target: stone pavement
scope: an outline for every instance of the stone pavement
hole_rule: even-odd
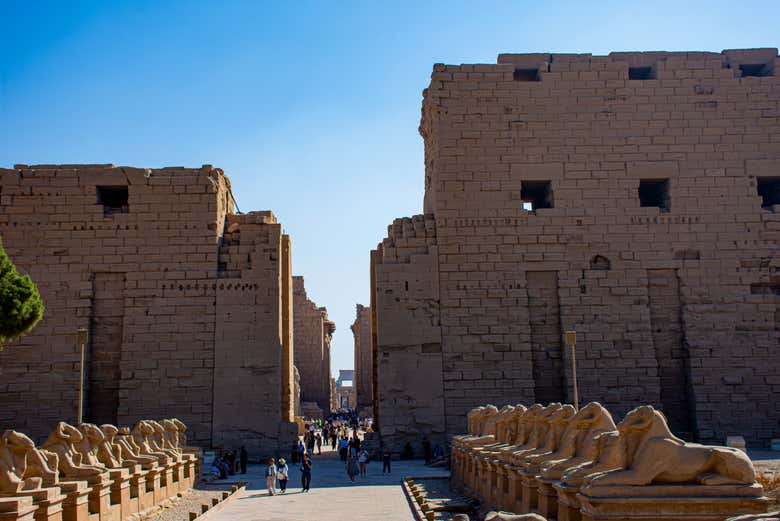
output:
[[[368,464],[367,476],[351,484],[337,453],[329,451],[314,457],[313,475],[310,492],[302,494],[300,475],[297,465],[290,464],[290,478],[287,495],[268,496],[263,479],[265,465],[250,465],[247,475],[233,477],[251,482],[246,490],[213,516],[210,521],[333,521],[340,520],[359,521],[413,521],[413,516],[400,484],[402,478],[406,476],[449,476],[448,471],[426,467],[422,461],[392,461],[392,474],[381,475],[382,461],[372,461]]]

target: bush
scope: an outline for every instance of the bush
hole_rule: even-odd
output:
[[[28,275],[20,276],[4,249],[0,240],[0,350],[5,342],[28,333],[38,322],[43,317],[44,307],[38,289]]]

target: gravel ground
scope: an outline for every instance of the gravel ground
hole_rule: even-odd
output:
[[[211,505],[213,498],[221,498],[223,492],[231,490],[232,484],[228,483],[222,484],[199,484],[192,490],[185,493],[180,497],[173,498],[164,504],[161,509],[147,515],[142,518],[145,521],[189,521],[189,512],[201,512],[201,505],[206,504]]]

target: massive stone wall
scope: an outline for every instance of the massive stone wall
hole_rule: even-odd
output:
[[[775,48],[714,53],[613,53],[608,56],[544,54],[500,55],[497,64],[435,65],[430,86],[424,93],[420,130],[425,142],[425,223],[435,223],[435,233],[419,241],[420,218],[396,221],[372,258],[378,359],[377,388],[382,435],[395,442],[400,417],[433,407],[444,414],[443,429],[450,434],[465,430],[465,412],[476,404],[571,400],[571,356],[561,341],[563,332],[576,329],[580,401],[599,400],[619,416],[637,404],[650,402],[664,411],[676,433],[721,442],[728,434],[744,434],[750,444],[763,444],[780,435],[780,357],[779,265],[780,211],[780,61]],[[397,404],[394,395],[408,381],[426,380],[431,387],[440,376],[439,393]],[[441,345],[438,364],[394,363],[409,352],[421,355],[425,345]]]
[[[141,418],[177,416],[190,427],[189,439],[197,445],[234,447],[242,443],[253,451],[271,451],[294,435],[291,311],[290,241],[270,211],[234,215],[229,181],[220,170],[207,165],[199,169],[174,168],[144,169],[103,165],[18,165],[13,169],[0,171],[0,235],[15,264],[38,284],[47,310],[36,330],[0,352],[0,425],[42,437],[62,418],[75,421],[78,397],[79,359],[76,330],[82,327],[90,331],[86,354],[86,392],[85,421],[130,424]]]
[[[360,410],[373,408],[372,385],[372,375],[373,371],[372,362],[371,330],[370,319],[370,309],[360,304],[356,304],[356,318],[351,327],[354,338],[354,385],[356,397],[356,408]]]
[[[294,324],[295,352],[295,364],[300,373],[301,381],[301,401],[306,402],[314,402],[326,413],[330,411],[331,405],[330,378],[330,339],[335,329],[335,325],[328,320],[326,309],[318,307],[315,303],[308,299],[304,284],[304,278],[296,275],[293,280]]]

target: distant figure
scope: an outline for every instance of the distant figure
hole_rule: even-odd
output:
[[[337,439],[338,437],[337,432],[334,428],[331,432],[331,444],[332,450],[336,450],[337,444]]]
[[[291,458],[291,462],[296,465],[299,461],[299,456],[298,443],[294,442],[293,442],[291,446],[291,452],[290,450]]]
[[[302,473],[302,492],[308,492],[310,487],[311,480],[312,474],[312,462],[310,456],[304,452],[301,468],[300,469]]]
[[[441,446],[441,445],[437,444],[434,449],[433,452],[433,460],[438,460],[444,457],[445,453],[444,454],[444,450]]]
[[[385,450],[383,453],[383,458],[382,456],[383,463],[383,467],[382,471],[383,475],[386,471],[389,475],[391,472],[391,454],[389,451]]]
[[[318,454],[321,454],[322,442],[322,438],[320,434],[318,432],[315,437],[316,444],[318,452]]]
[[[248,458],[248,454],[244,446],[242,446],[240,450],[240,464],[241,474],[246,474]]]
[[[427,465],[431,464],[432,456],[431,458],[432,450],[431,444],[426,435],[423,439],[422,443],[425,463]]]
[[[366,477],[366,466],[368,461],[369,455],[367,450],[364,447],[358,454],[359,472],[361,477]]]
[[[303,457],[306,451],[305,447],[302,441],[300,440],[299,439],[298,446],[299,461],[303,462]]]
[[[400,459],[405,460],[412,459],[413,457],[413,450],[411,444],[407,441],[405,444],[401,454]]]
[[[342,461],[346,461],[347,457],[348,449],[348,443],[346,439],[347,438],[342,437],[339,443],[339,452],[340,458]]]
[[[266,485],[270,496],[271,495],[275,495],[275,484],[277,473],[277,469],[275,465],[275,461],[272,457],[268,461],[266,472],[265,474],[266,478]]]
[[[236,455],[234,450],[232,450],[227,453],[225,457],[227,461],[228,465],[228,475],[235,475],[236,465]]]
[[[278,467],[277,472],[277,480],[278,478],[281,493],[286,493],[287,484],[289,477],[289,469],[284,459],[285,458],[280,458]]]
[[[348,475],[351,482],[355,483],[355,477],[360,473],[357,455],[350,452],[347,461],[346,466],[346,470]]]

